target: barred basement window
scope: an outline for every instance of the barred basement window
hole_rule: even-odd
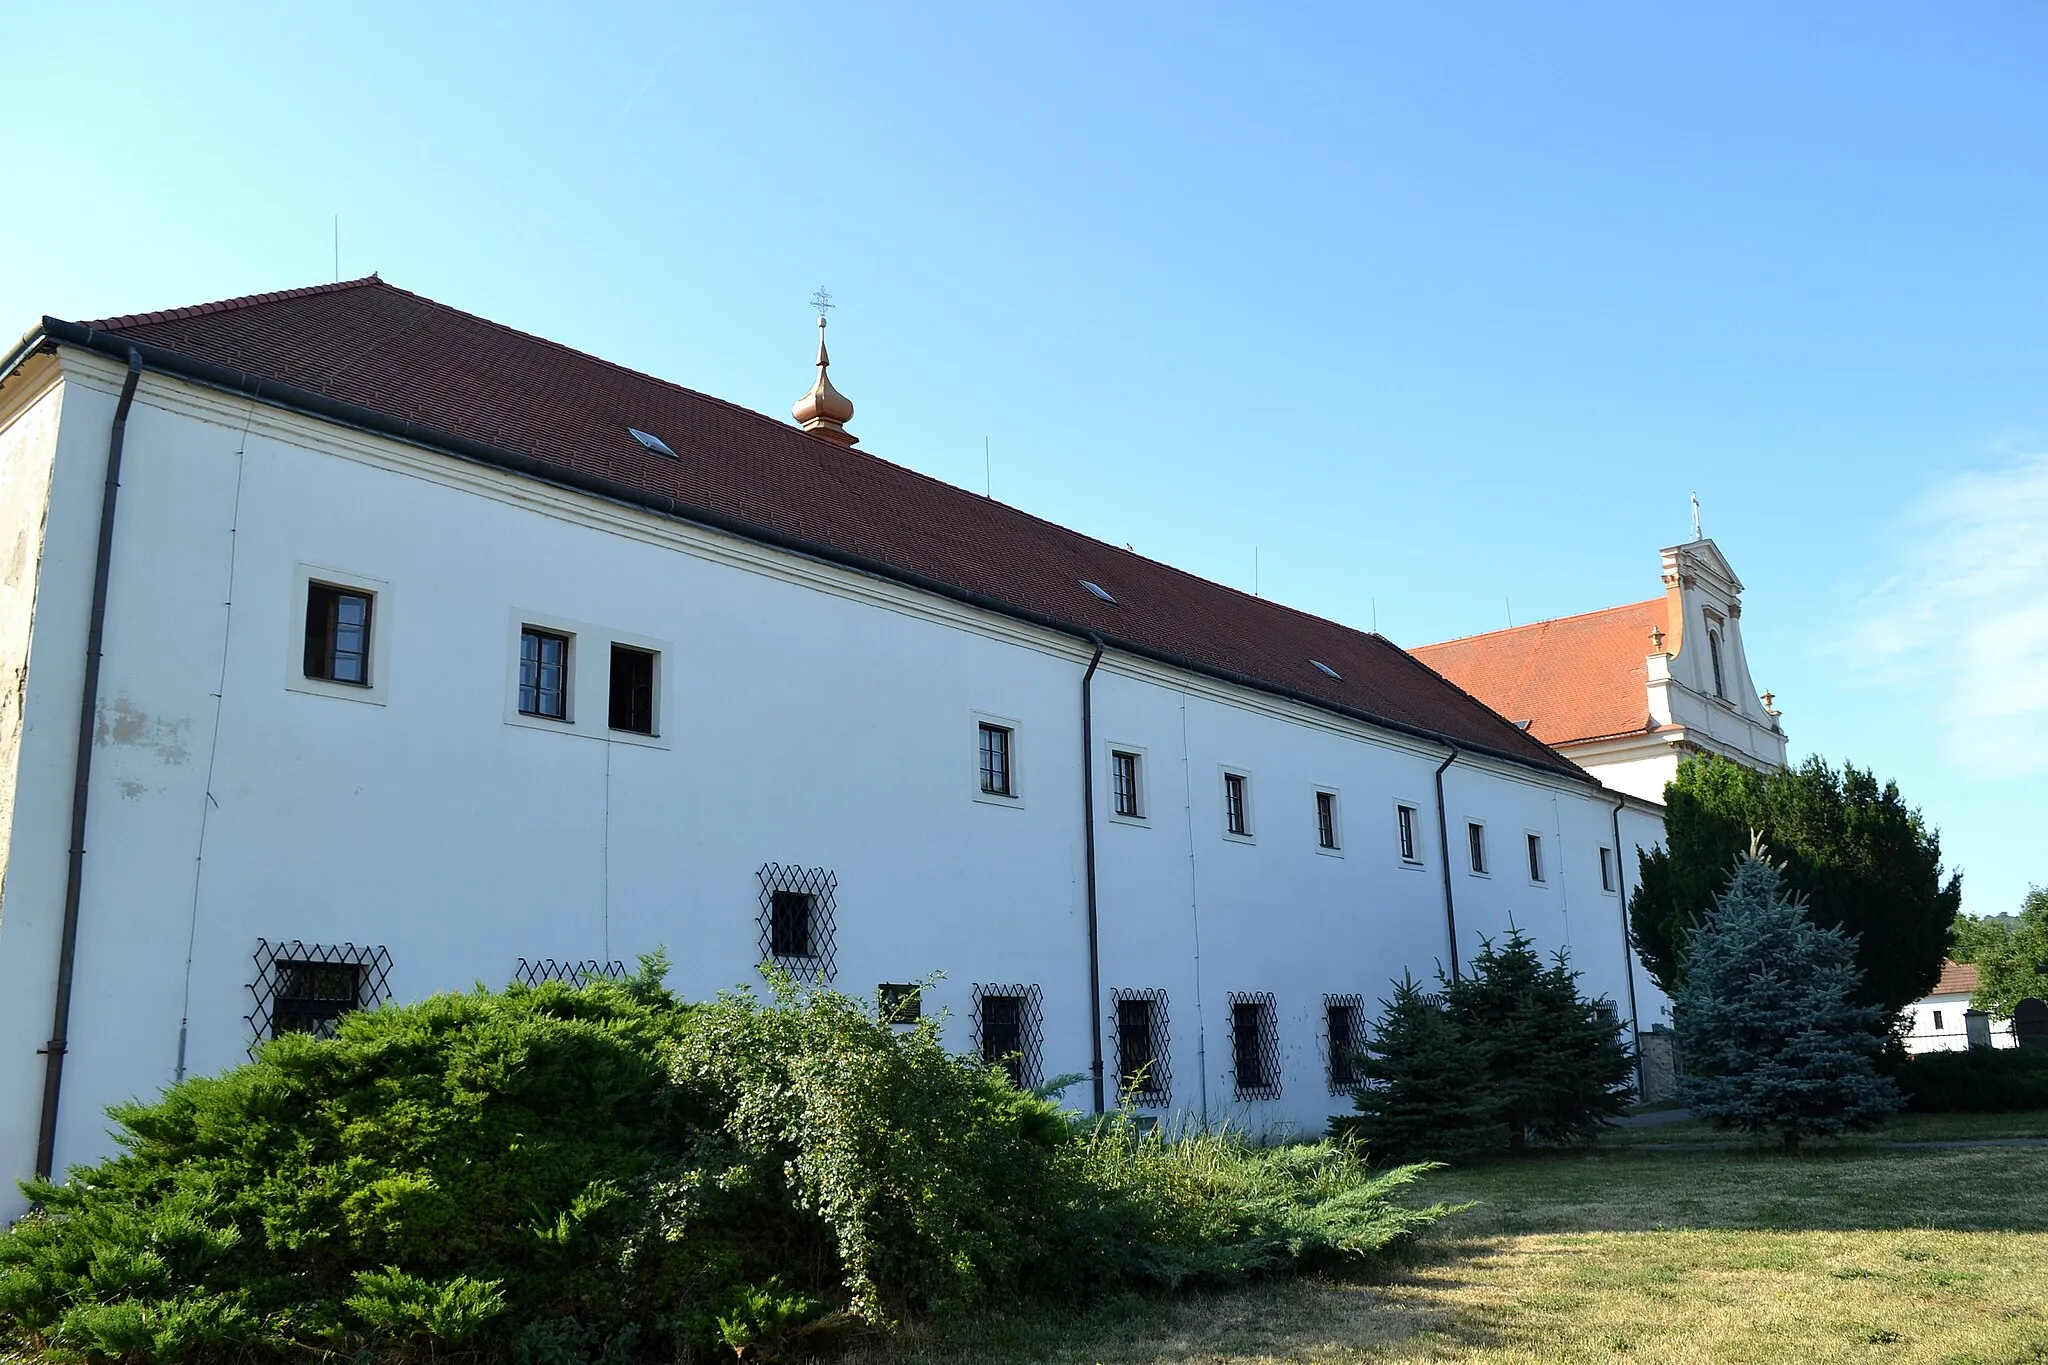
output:
[[[1595,1018],[1600,1022],[1612,1026],[1617,1026],[1619,1022],[1618,1009],[1612,1001],[1601,1000],[1594,1003]],[[1937,1028],[1939,1017],[1937,1014]]]
[[[1012,741],[1014,733],[1010,728],[982,721],[979,725],[979,771],[980,789],[985,794],[1006,797],[1015,796],[1012,757]]]
[[[1274,996],[1270,992],[1230,993],[1232,1053],[1235,1097],[1240,1100],[1268,1100],[1280,1098],[1281,1090],[1281,1062],[1277,1034],[1277,1013]]]
[[[512,979],[517,983],[531,987],[550,981],[561,981],[579,989],[597,979],[618,982],[627,980],[629,973],[623,961],[533,959],[519,958]]]
[[[1485,829],[1483,825],[1476,822],[1468,822],[1467,828],[1470,869],[1474,874],[1486,875],[1488,871]]]
[[[615,643],[611,647],[609,726],[614,730],[647,735],[655,734],[654,702],[656,655],[649,651]]]
[[[296,1031],[331,1038],[342,1014],[370,1007],[389,998],[390,955],[383,946],[311,945],[298,941],[273,943],[259,938],[255,955],[256,976],[250,987],[256,1008],[246,1017],[255,1043]]]
[[[1119,1093],[1130,1095],[1137,1103],[1162,1107],[1170,1101],[1171,1083],[1166,992],[1159,989],[1116,989],[1113,993]]]
[[[1037,985],[1009,984],[976,984],[973,989],[973,1020],[976,1048],[984,1063],[1002,1066],[1016,1085],[1027,1090],[1042,1083],[1042,993]]]
[[[921,1017],[921,988],[915,984],[885,984],[878,986],[878,1012],[882,1022],[900,1025],[915,1024]]]
[[[1142,818],[1139,789],[1139,757],[1136,753],[1117,751],[1111,754],[1112,767],[1113,809],[1117,815],[1133,819]]]
[[[759,949],[764,960],[790,973],[797,981],[814,984],[830,983],[836,967],[835,920],[836,875],[826,869],[768,863],[759,868]]]
[[[1416,807],[1403,804],[1397,806],[1397,828],[1399,852],[1402,862],[1417,863],[1421,861],[1418,850],[1417,821],[1418,812]]]
[[[373,595],[316,581],[309,583],[305,624],[304,677],[365,687],[370,686],[370,636]]]
[[[1327,1061],[1328,1065],[1327,1077],[1330,1094],[1347,1093],[1360,1085],[1359,1059],[1365,1045],[1363,997],[1357,995],[1325,995]]]
[[[569,636],[528,626],[521,633],[518,709],[523,714],[557,720],[567,720]]]

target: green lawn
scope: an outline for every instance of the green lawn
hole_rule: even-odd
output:
[[[1406,1261],[1353,1280],[1275,1282],[1229,1293],[1118,1301],[1084,1313],[982,1318],[944,1330],[917,1329],[906,1342],[854,1352],[863,1365],[965,1360],[1000,1365],[1101,1361],[1104,1365],[1454,1362],[1489,1365],[1529,1362],[1925,1362],[1929,1365],[2048,1365],[2048,1148],[1888,1149],[1860,1146],[1788,1157],[1772,1152],[1602,1150],[1441,1172],[1421,1187],[1421,1196],[1475,1204],[1440,1227]]]

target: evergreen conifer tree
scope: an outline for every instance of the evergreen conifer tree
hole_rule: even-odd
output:
[[[1754,838],[1749,853],[1739,857],[1711,915],[1691,929],[1682,985],[1674,1000],[1674,1019],[1685,1059],[1680,1094],[1697,1115],[1749,1134],[1781,1133],[1787,1150],[1796,1150],[1803,1137],[1874,1127],[1901,1106],[1896,1086],[1873,1067],[1884,1043],[1876,1031],[1883,1007],[1856,1003],[1861,985],[1855,936],[1811,923],[1802,904],[1783,890],[1781,873]]]
[[[1482,1053],[1488,1095],[1513,1150],[1521,1151],[1530,1135],[1550,1143],[1589,1141],[1605,1120],[1620,1113],[1632,1093],[1633,1061],[1615,1020],[1604,1018],[1598,1004],[1580,996],[1567,953],[1561,950],[1546,968],[1527,937],[1513,929],[1501,947],[1486,939],[1472,961],[1470,974],[1443,987],[1452,1017]]]
[[[1381,1002],[1382,1015],[1366,1041],[1359,1068],[1365,1082],[1354,1094],[1356,1115],[1333,1121],[1332,1130],[1356,1136],[1377,1159],[1462,1158],[1498,1145],[1501,1139],[1494,1106],[1485,1090],[1485,1056],[1440,1003],[1427,995],[1406,972],[1390,998]]]

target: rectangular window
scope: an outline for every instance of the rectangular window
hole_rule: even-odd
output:
[[[276,962],[275,991],[271,1006],[271,1037],[289,1033],[307,1033],[331,1037],[334,1023],[344,1014],[359,1008],[364,968],[359,964],[298,961]]]
[[[1710,627],[1707,632],[1710,651],[1710,657],[1715,697],[1725,700],[1727,696],[1725,682],[1720,632]]]
[[[1112,775],[1113,809],[1117,815],[1133,819],[1142,818],[1139,784],[1139,757],[1135,753],[1116,751],[1111,754]]]
[[[1265,1067],[1260,1048],[1260,1006],[1256,1003],[1247,1002],[1232,1005],[1232,1035],[1234,1064],[1237,1087],[1240,1091],[1263,1088],[1266,1083]]]
[[[1316,792],[1316,808],[1319,845],[1325,849],[1336,850],[1339,846],[1335,795],[1328,792]]]
[[[1015,1085],[1024,1086],[1024,1001],[1018,995],[984,995],[979,998],[981,1055],[984,1062],[1003,1067]]]
[[[1226,831],[1231,835],[1249,836],[1247,798],[1247,780],[1242,774],[1226,773],[1223,777]]]
[[[1417,830],[1417,808],[1406,805],[1397,805],[1397,825],[1400,856],[1403,862],[1420,863]]]
[[[878,989],[878,1001],[880,1017],[886,1023],[907,1025],[917,1022],[921,1017],[921,989],[915,984],[881,984]]]
[[[304,674],[307,678],[366,687],[370,685],[370,636],[373,598],[371,594],[311,581],[308,588],[304,652]]]
[[[1116,1002],[1116,1028],[1119,1087],[1120,1093],[1130,1093],[1147,1102],[1164,1103],[1168,1093],[1168,1079],[1165,1073],[1163,997],[1146,993],[1133,997],[1119,997]]]
[[[1333,1094],[1359,1085],[1358,1056],[1360,1049],[1361,1004],[1353,999],[1329,1000],[1326,996],[1326,1027],[1329,1062],[1329,1084]]]
[[[1541,883],[1545,880],[1541,836],[1533,833],[1527,835],[1527,844],[1529,871],[1530,882]]]
[[[1619,1025],[1618,1008],[1610,1001],[1601,1000],[1595,1003],[1594,1007],[1596,1019],[1603,1024],[1612,1025]]]
[[[610,693],[610,729],[646,735],[654,734],[654,695],[656,656],[653,652],[614,643],[611,648]]]
[[[1485,875],[1488,871],[1486,844],[1484,826],[1476,822],[1468,822],[1468,843],[1470,868],[1473,873]]]
[[[1934,1031],[1940,1031],[1944,1025],[1944,1015],[1942,1010],[1934,1010],[1932,1013],[1932,1023]]]
[[[522,629],[520,651],[519,710],[522,714],[565,721],[568,677],[569,637],[531,627]]]
[[[1015,796],[1013,773],[1012,750],[1013,731],[1006,727],[984,722],[979,724],[979,771],[980,789],[984,794],[1008,797]]]
[[[1601,882],[1604,891],[1616,891],[1614,851],[1602,845],[1599,850]]]
[[[808,893],[785,890],[774,890],[770,899],[770,947],[772,956],[778,958],[808,958],[813,956],[813,917],[815,897]]]

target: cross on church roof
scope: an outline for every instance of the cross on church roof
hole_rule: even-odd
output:
[[[810,300],[811,305],[817,309],[821,318],[825,316],[827,311],[836,306],[829,291],[821,284]]]

